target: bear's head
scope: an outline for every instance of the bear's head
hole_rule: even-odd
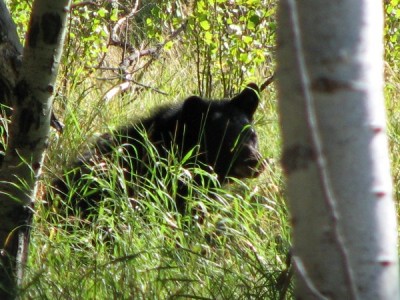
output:
[[[255,177],[259,175],[263,168],[263,161],[259,153],[258,146],[257,135],[252,125],[254,115],[259,103],[259,90],[257,85],[252,83],[247,86],[242,92],[231,99],[218,101],[207,101],[195,96],[189,98],[183,103],[182,112],[186,129],[185,136],[189,139],[196,135],[198,144],[200,145],[199,154],[200,161],[213,167],[222,182],[227,177],[244,178]],[[194,134],[200,132],[200,135]]]

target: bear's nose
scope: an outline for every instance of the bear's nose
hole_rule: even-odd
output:
[[[268,162],[264,159],[253,157],[252,158],[248,158],[242,162],[237,164],[233,167],[231,176],[238,178],[255,178],[259,176],[265,168],[267,163]]]

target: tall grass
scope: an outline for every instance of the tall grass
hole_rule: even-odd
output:
[[[394,197],[396,202],[396,206],[398,206],[400,198],[400,159],[399,155],[400,149],[400,101],[399,103],[400,95],[400,79],[399,75],[394,72],[391,66],[386,65],[386,73],[385,95],[386,101],[387,123],[387,132],[389,140],[389,144],[391,163],[391,168],[392,176],[394,187]],[[398,216],[399,214],[399,210],[397,210]]]
[[[268,167],[259,178],[245,181],[236,180],[228,185],[203,186],[190,181],[191,175],[196,172],[203,176],[214,177],[197,168],[183,168],[180,159],[173,156],[168,160],[153,157],[168,172],[159,172],[164,176],[153,176],[152,180],[142,181],[134,200],[121,185],[123,172],[110,162],[109,167],[111,180],[99,182],[103,189],[110,191],[98,208],[96,218],[83,222],[79,218],[66,215],[64,210],[71,203],[63,203],[56,209],[50,208],[42,201],[37,201],[35,220],[33,224],[31,249],[23,295],[27,299],[173,299],[177,298],[210,299],[285,299],[291,292],[286,261],[290,243],[290,237],[287,212],[284,202],[281,173],[278,162],[280,145],[274,88],[263,94],[261,104],[255,119],[263,156],[269,160]],[[143,117],[164,101],[179,101],[196,90],[194,76],[190,67],[172,57],[162,67],[163,77],[158,76],[159,68],[149,69],[147,80],[159,89],[167,92],[169,97],[162,96],[153,91],[143,91],[140,96],[125,94],[108,103],[103,103],[99,100],[104,92],[100,86],[87,92],[85,85],[75,86],[66,96],[59,110],[66,125],[63,135],[53,133],[46,163],[46,170],[42,185],[44,191],[51,183],[51,179],[61,174],[61,170],[90,145],[91,137],[110,128]],[[192,191],[188,201],[195,208],[201,207],[203,217],[196,214],[183,217],[173,211],[170,204],[174,193],[165,186],[183,179],[187,180]]]

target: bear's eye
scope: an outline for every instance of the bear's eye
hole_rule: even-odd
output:
[[[256,138],[256,134],[254,130],[250,124],[244,125],[246,126],[241,127],[240,132],[237,133],[234,140],[233,141],[230,151],[233,152],[242,147],[243,145],[248,143]]]

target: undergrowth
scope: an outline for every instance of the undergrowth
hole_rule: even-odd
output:
[[[31,250],[23,296],[27,299],[265,299],[285,299],[291,295],[290,275],[286,261],[290,246],[290,236],[286,207],[284,203],[281,172],[279,166],[279,142],[275,94],[273,88],[263,94],[259,110],[254,118],[259,137],[262,155],[269,160],[268,167],[259,178],[245,181],[235,180],[228,185],[212,187],[191,183],[192,193],[187,202],[194,208],[201,207],[202,214],[189,214],[183,217],[170,208],[174,193],[164,187],[185,175],[190,182],[190,174],[202,172],[201,176],[215,176],[195,167],[186,169],[178,158],[162,159],[155,155],[154,159],[167,170],[138,187],[137,199],[130,198],[121,184],[121,171],[110,162],[111,180],[100,183],[102,189],[110,191],[109,196],[102,201],[93,219],[85,220],[64,214],[69,203],[61,203],[56,210],[42,200],[37,201],[32,231]],[[154,91],[144,90],[140,96],[125,94],[107,103],[100,103],[102,87],[84,93],[85,86],[78,86],[56,104],[66,127],[62,134],[52,132],[42,187],[42,195],[53,179],[61,174],[61,170],[87,148],[94,136],[116,126],[145,116],[165,100],[176,102],[191,94],[195,89],[195,81],[189,65],[185,66],[171,55],[168,60],[169,68],[163,67],[165,82],[157,75],[157,68],[146,73],[158,89],[168,91],[169,97],[163,96]],[[181,75],[175,76],[178,63]]]

